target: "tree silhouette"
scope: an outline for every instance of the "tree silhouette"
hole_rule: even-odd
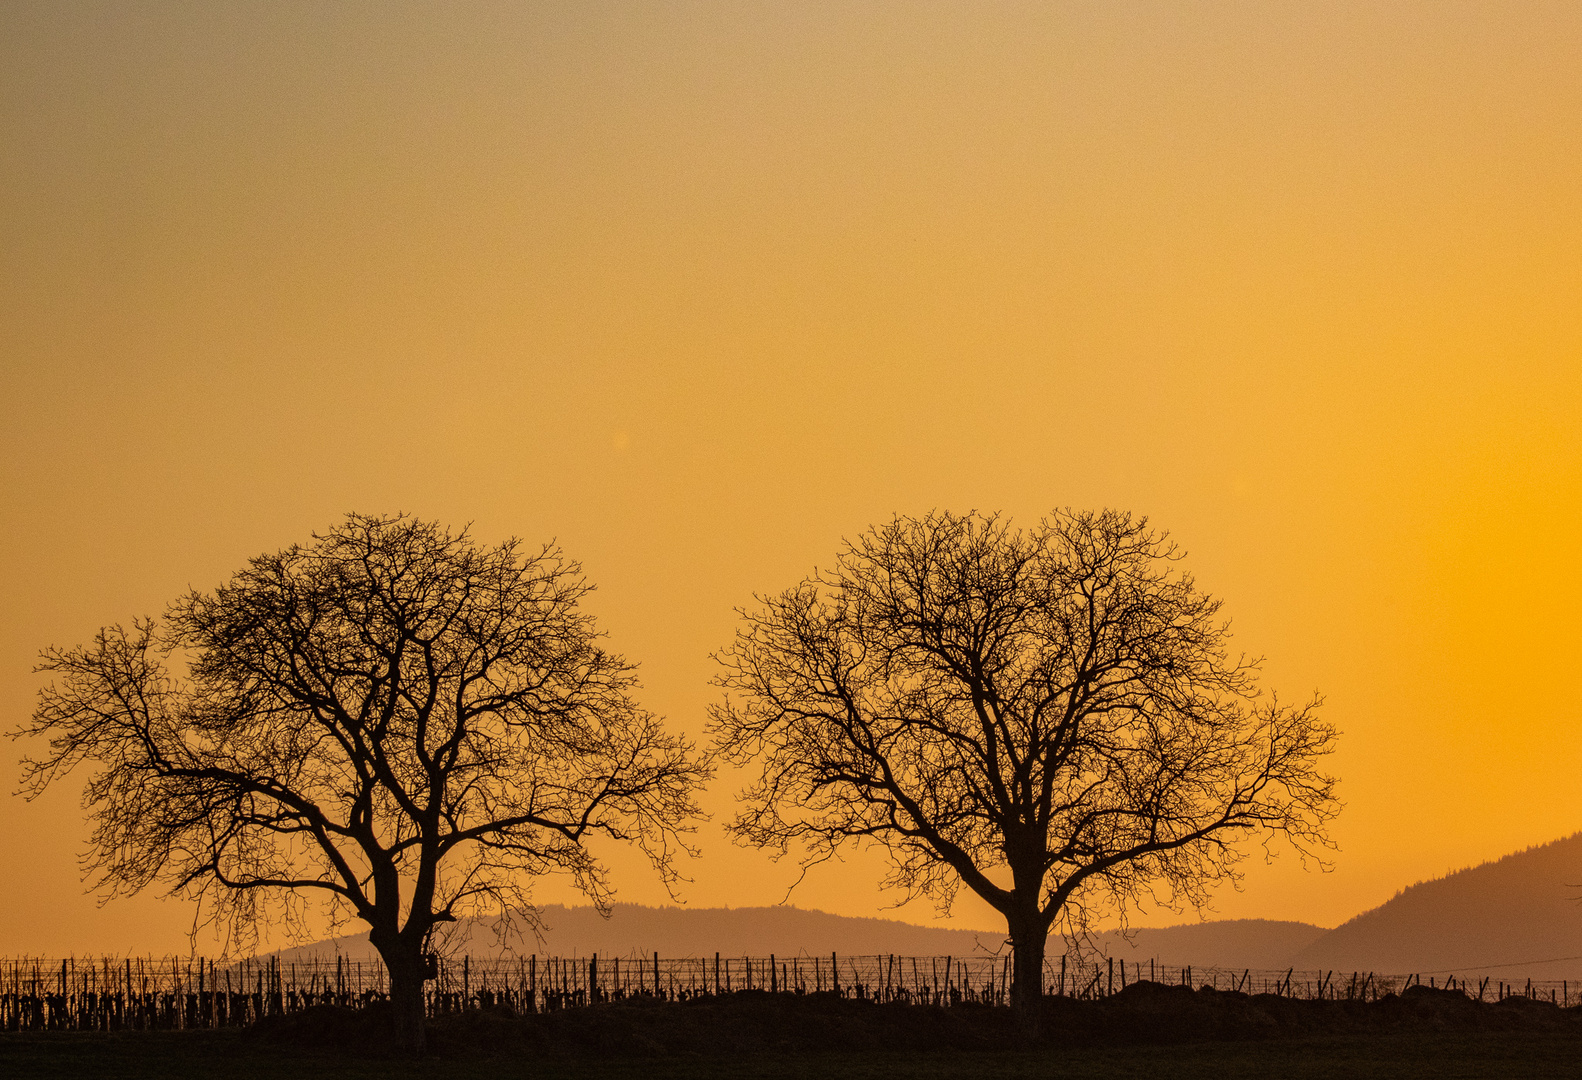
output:
[[[946,911],[963,883],[1005,916],[1014,954],[1013,1000],[1026,1027],[1036,1029],[1047,935],[1058,922],[1069,933],[1083,933],[1098,910],[1125,912],[1146,894],[1202,905],[1209,885],[1237,874],[1236,839],[1259,833],[1285,835],[1305,852],[1325,843],[1324,825],[1334,812],[1333,780],[1316,768],[1336,734],[1315,716],[1317,701],[1295,709],[1258,695],[1255,661],[1230,657],[1219,601],[1197,589],[1166,536],[1125,513],[1066,511],[1023,533],[994,517],[935,513],[874,528],[846,546],[833,567],[776,596],[762,597],[720,660],[725,699],[711,710],[711,731],[726,760],[758,768],[730,829],[744,841],[783,852],[798,844],[808,864],[827,858],[849,840],[887,848],[892,870],[885,884],[930,897]]]
[[[299,916],[314,896],[345,917],[362,918],[387,968],[398,1043],[422,1047],[425,951],[433,928],[470,911],[524,909],[531,877],[563,870],[601,906],[610,896],[605,874],[585,845],[594,834],[638,843],[668,883],[707,765],[689,744],[635,704],[633,666],[598,647],[593,621],[577,604],[592,588],[556,548],[524,556],[515,540],[487,549],[429,522],[353,515],[309,545],[259,557],[213,593],[192,592],[172,604],[164,620],[103,628],[91,646],[44,651],[40,669],[56,676],[21,735],[47,736],[50,753],[23,763],[30,798],[81,763],[98,764],[84,791],[93,819],[92,860],[99,886],[112,894],[164,883],[248,941],[267,911]]]

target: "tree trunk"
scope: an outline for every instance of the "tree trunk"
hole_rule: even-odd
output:
[[[1045,948],[1048,930],[1042,919],[1036,916],[1011,920],[1009,925],[1013,954],[1013,978],[1011,992],[1011,1002],[1019,1030],[1025,1039],[1031,1040],[1039,1034],[1042,1008]]]
[[[414,944],[398,940],[378,949],[389,974],[391,1012],[395,1045],[400,1049],[415,1053],[425,1049],[425,1013],[423,991],[425,972],[421,942]]]

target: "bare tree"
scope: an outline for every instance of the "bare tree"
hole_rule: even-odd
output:
[[[1023,533],[994,517],[941,513],[895,520],[848,543],[835,565],[748,612],[732,646],[719,655],[726,698],[712,710],[711,729],[725,759],[758,769],[729,828],[742,840],[784,853],[796,844],[810,865],[852,840],[886,848],[892,869],[885,883],[949,908],[962,883],[1005,916],[1014,954],[1013,1000],[1027,1028],[1036,1030],[1047,936],[1055,925],[1079,935],[1098,911],[1125,912],[1146,895],[1201,906],[1211,884],[1237,876],[1240,837],[1284,835],[1306,853],[1326,844],[1324,825],[1336,810],[1332,779],[1317,770],[1337,736],[1314,712],[1319,701],[1294,709],[1258,694],[1256,662],[1230,656],[1219,601],[1197,589],[1166,536],[1125,513],[1066,511]]]
[[[46,650],[39,669],[53,674],[29,726],[15,734],[47,737],[49,754],[25,761],[25,791],[31,798],[81,763],[97,765],[84,793],[93,819],[92,858],[99,886],[114,895],[162,883],[253,942],[259,917],[319,898],[333,911],[365,921],[388,970],[398,1043],[422,1047],[424,952],[433,928],[470,912],[524,910],[533,876],[564,871],[602,907],[610,895],[605,873],[586,848],[595,834],[639,844],[669,885],[708,764],[685,739],[665,734],[658,719],[635,704],[633,666],[599,647],[593,621],[577,604],[592,588],[554,547],[524,557],[515,540],[487,549],[429,522],[353,515],[309,545],[259,557],[214,593],[192,592],[170,606],[166,619],[105,628],[87,647]]]

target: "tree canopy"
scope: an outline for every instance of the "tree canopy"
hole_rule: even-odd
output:
[[[1199,590],[1166,536],[1126,513],[1064,511],[1023,532],[996,517],[942,513],[896,519],[849,542],[833,566],[746,611],[734,643],[718,656],[725,697],[711,712],[716,746],[730,761],[754,770],[730,829],[747,842],[818,861],[851,841],[882,844],[892,863],[888,884],[948,906],[963,884],[1005,915],[1015,954],[1014,1000],[1026,1011],[1042,992],[1044,942],[1057,921],[1080,933],[1096,911],[1124,911],[1162,890],[1167,901],[1203,902],[1211,885],[1237,874],[1238,838],[1280,835],[1309,852],[1326,844],[1324,826],[1336,809],[1332,779],[1318,769],[1337,736],[1317,715],[1318,700],[1293,708],[1259,692],[1256,662],[1231,654],[1220,601]]]
[[[533,877],[562,871],[600,905],[611,895],[605,872],[586,846],[594,835],[636,843],[670,884],[708,766],[693,746],[636,703],[634,665],[599,646],[593,619],[578,606],[592,587],[556,547],[525,554],[516,540],[487,548],[428,521],[354,514],[310,544],[259,557],[214,592],[193,591],[173,603],[164,617],[104,628],[89,646],[45,651],[40,668],[54,676],[24,734],[47,738],[48,753],[25,761],[25,791],[34,796],[80,764],[94,767],[83,794],[93,816],[92,863],[99,886],[113,893],[160,885],[193,898],[246,942],[267,910],[297,913],[316,896],[340,913],[363,919],[389,968],[400,1039],[421,1045],[422,955],[433,927],[473,911],[526,909]]]

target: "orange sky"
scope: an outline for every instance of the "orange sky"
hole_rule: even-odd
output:
[[[1311,875],[1286,859],[1217,899],[1217,914],[1339,922],[1416,879],[1582,829],[1582,711],[1574,687],[1582,572],[1582,8],[1573,3],[606,4],[14,3],[0,13],[0,711],[8,729],[32,711],[36,651],[149,612],[357,509],[473,522],[480,540],[558,538],[601,587],[593,603],[616,648],[643,663],[647,705],[700,732],[714,650],[733,633],[733,607],[829,562],[841,539],[901,511],[999,509],[1028,522],[1055,505],[1126,507],[1171,530],[1277,688],[1296,699],[1320,688],[1343,735],[1336,871]],[[87,837],[73,784],[34,806],[0,794],[0,953],[182,948],[185,910],[149,899],[94,907],[73,861]],[[698,904],[778,902],[793,872],[728,844],[711,825],[685,897]],[[795,902],[854,915],[880,909],[872,861],[817,872]],[[621,900],[663,899],[651,872],[617,858]],[[959,923],[993,926],[985,908],[963,901]],[[728,777],[707,800],[727,809]]]

